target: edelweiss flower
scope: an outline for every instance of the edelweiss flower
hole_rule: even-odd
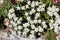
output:
[[[33,31],[38,32],[39,31],[38,28],[34,28],[36,29]]]
[[[39,28],[39,32],[43,32],[44,31],[42,27],[38,26]]]
[[[36,17],[40,17],[40,13],[36,13],[35,15]]]
[[[29,5],[25,5],[26,9],[29,8]]]
[[[15,27],[14,26],[14,30],[17,30],[19,28]]]
[[[20,31],[23,27],[22,26],[18,26],[18,28]]]
[[[15,17],[13,18],[15,22],[16,21],[18,20],[18,17]]]
[[[25,6],[22,6],[21,9],[24,10],[25,10]]]
[[[34,13],[37,11],[33,8],[32,10],[31,8],[31,12]]]
[[[25,12],[25,15],[28,16],[28,12]]]
[[[30,34],[29,38],[31,39],[35,38],[35,35],[31,34]]]
[[[11,8],[9,11],[9,13],[13,13],[15,11],[14,8]]]
[[[30,33],[33,34],[36,32],[33,30],[32,29]]]
[[[19,6],[15,7],[18,9],[16,10],[20,10],[20,7]]]
[[[20,35],[21,35],[21,32],[19,31],[16,32]]]
[[[35,2],[33,1],[31,5],[31,7],[35,7]]]
[[[35,29],[35,25],[31,25],[31,28],[34,29]]]
[[[24,32],[27,32],[27,34],[30,30],[28,28],[24,28]]]
[[[35,25],[38,21],[36,20],[34,20]]]
[[[30,5],[31,3],[31,1],[28,1],[27,4]]]
[[[41,20],[39,18],[38,23],[41,23]]]
[[[37,2],[36,0],[35,5],[38,6],[39,4],[38,0]]]

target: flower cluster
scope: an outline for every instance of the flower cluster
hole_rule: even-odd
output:
[[[44,4],[44,3],[36,1],[32,1],[31,3],[31,1],[27,1],[25,5],[23,6],[18,6],[14,8],[11,8],[9,11],[8,16],[10,20],[9,28],[10,27],[12,29],[14,29],[10,31],[14,34],[17,34],[21,36],[21,37],[30,38],[36,38],[40,36],[44,31],[45,33],[45,29],[47,29],[48,25],[47,25],[45,20],[43,19],[42,15],[44,15],[43,11],[44,13],[45,11],[45,14],[48,13],[46,14],[52,17],[54,16],[57,17],[48,21],[50,21],[49,25],[50,29],[53,29],[53,27],[55,32],[56,32],[58,28],[57,29],[54,27],[58,27],[58,23],[60,26],[59,22],[60,24],[59,19],[60,21],[60,16],[58,14],[59,8],[58,8],[55,6],[50,7],[50,5],[48,8],[44,8],[47,6]],[[46,13],[46,9],[47,9],[47,11]],[[55,20],[54,21],[54,19],[55,19]],[[55,25],[55,23],[56,23],[56,24]]]
[[[51,22],[49,23],[50,27],[50,29],[53,29],[54,27],[54,31],[57,33],[60,29],[59,24],[60,26],[60,20],[59,22],[60,18],[60,15],[58,14],[59,10],[59,8],[57,8],[57,7],[53,5],[52,7],[48,7],[48,11],[47,12],[49,16],[53,16],[54,17],[51,21],[50,19]]]
[[[47,12],[49,16],[51,16],[55,15],[56,17],[56,15],[59,10],[59,8],[57,8],[57,7],[53,5],[54,6],[46,8],[49,10]],[[57,16],[58,16],[58,15],[57,14]]]

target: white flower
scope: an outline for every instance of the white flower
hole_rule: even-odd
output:
[[[10,13],[8,13],[8,18],[11,19],[12,19],[12,14]]]
[[[24,23],[28,26],[30,26],[30,24],[28,23]]]
[[[48,9],[48,11],[52,11],[52,8],[50,6],[46,9]]]
[[[31,34],[30,34],[29,38],[33,39],[34,37],[35,39],[35,35]]]
[[[18,26],[18,28],[20,31],[23,27],[22,26]]]
[[[23,31],[23,35],[26,35],[28,33],[24,32]]]
[[[12,31],[11,30],[12,34],[16,35],[16,31]]]
[[[37,12],[36,11],[34,8],[30,11],[33,13]]]
[[[43,5],[39,5],[39,10],[37,9],[39,11],[40,10],[41,11],[45,11],[45,4],[41,4]]]
[[[38,26],[39,30],[38,28],[39,32],[43,32],[44,31],[42,27]]]
[[[35,15],[36,17],[40,17],[40,13],[36,13]]]
[[[60,16],[60,15],[57,14],[56,17],[57,20]]]
[[[35,25],[31,25],[31,28],[34,29],[35,29]]]
[[[31,3],[31,1],[28,1],[27,4],[30,5]]]
[[[53,29],[54,28],[52,24],[53,23],[49,23],[50,29]]]
[[[20,36],[23,38],[25,38],[23,40],[26,38],[26,34]]]
[[[56,34],[59,30],[58,29],[54,29],[54,31]]]
[[[54,23],[53,26],[57,28],[58,26],[58,24]]]
[[[37,8],[37,11],[40,12],[40,8]]]
[[[24,32],[27,32],[27,34],[30,30],[28,28],[24,28]]]
[[[41,23],[41,20],[39,18],[38,23]]]
[[[28,16],[28,12],[25,12],[25,16]]]
[[[21,35],[21,32],[19,31],[17,31],[18,35]]]
[[[31,7],[35,7],[35,3],[36,2],[32,1]]]
[[[18,9],[16,10],[20,10],[20,7],[19,6],[15,7]]]
[[[25,5],[26,9],[29,8],[29,5]]]
[[[33,34],[36,32],[33,30],[32,29],[30,33]]]
[[[22,24],[24,25],[22,26],[26,28],[28,26],[26,24]]]
[[[12,12],[11,17],[16,17],[15,13],[13,13]]]
[[[42,4],[43,7],[45,7],[45,4]]]
[[[31,7],[35,7],[35,5],[33,4],[31,4]]]
[[[41,8],[40,11],[45,11],[45,9],[43,8]]]
[[[16,21],[15,23],[14,21],[12,25],[16,27],[17,25]]]
[[[58,15],[58,13],[56,12],[54,12],[54,16]]]
[[[34,19],[37,20],[39,18],[35,16]]]
[[[57,7],[53,5],[52,8],[54,12],[56,11],[57,12],[59,11],[59,7],[58,9]],[[54,11],[54,10],[55,10],[55,11]]]
[[[52,23],[55,21],[53,19],[49,21]]]
[[[38,33],[38,35],[41,35],[41,33]]]
[[[19,28],[15,27],[14,26],[14,30],[17,30]]]
[[[24,18],[20,17],[19,20],[22,21],[23,19]]]
[[[29,20],[31,21],[29,22],[30,24],[34,24],[33,20]]]
[[[53,16],[53,12],[49,11],[47,11],[47,13],[49,16]]]
[[[25,10],[25,6],[22,6],[21,9],[24,10]]]
[[[10,22],[13,26],[17,26],[17,22],[16,24],[12,19]]]
[[[59,10],[59,8],[57,8],[57,7],[53,5],[52,7],[48,7],[47,9],[48,9],[47,13],[51,16],[53,16],[53,14],[56,16],[55,12],[56,14]]]
[[[21,24],[21,21],[19,20],[17,20],[17,24]]]
[[[42,25],[45,25],[47,23],[44,21],[42,21]]]
[[[12,20],[10,20],[10,22],[12,25],[14,21]]]
[[[31,19],[28,15],[27,20],[28,21],[32,20]]]
[[[13,27],[11,26],[13,25],[9,25],[9,28]]]
[[[41,7],[43,6],[39,5],[39,9],[43,8]]]
[[[15,22],[16,21],[18,20],[18,17],[15,17],[13,18]]]
[[[0,0],[0,4],[1,4],[5,1],[2,0]]]
[[[33,14],[31,10],[29,14]]]
[[[34,20],[34,23],[38,23],[38,20]]]
[[[57,13],[59,10],[59,8],[56,8]]]
[[[39,31],[38,28],[35,28],[35,32],[38,32]]]
[[[37,2],[36,0],[35,5],[38,6],[39,4],[38,0]]]
[[[60,18],[58,19],[57,19],[59,26],[60,24]]]
[[[43,28],[47,28],[47,27],[46,23],[44,26],[43,24]]]
[[[15,11],[14,8],[11,8],[9,11],[9,13],[13,13]]]

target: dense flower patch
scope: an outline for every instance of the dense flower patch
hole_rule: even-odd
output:
[[[28,38],[36,38],[40,37],[41,34],[45,34],[46,31],[47,33],[47,30],[51,30],[56,33],[60,31],[60,26],[59,28],[60,24],[60,20],[59,22],[60,18],[59,11],[59,7],[58,7],[54,5],[50,6],[51,5],[47,5],[41,2],[37,1],[25,1],[27,2],[23,1],[25,4],[20,3],[22,4],[22,6],[18,6],[12,7],[9,11],[8,16],[10,20],[10,22],[9,27],[14,30],[12,32],[13,34],[17,34],[21,36],[21,37]]]

